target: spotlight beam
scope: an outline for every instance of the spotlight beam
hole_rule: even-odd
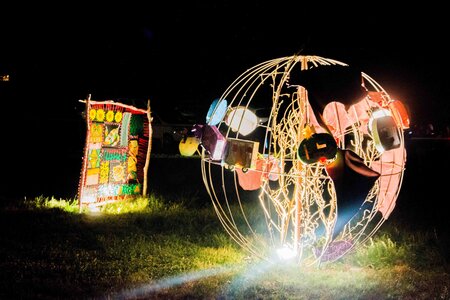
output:
[[[143,297],[148,296],[162,290],[170,288],[181,285],[186,283],[203,279],[214,276],[221,275],[231,272],[236,269],[236,267],[230,266],[221,266],[219,267],[213,268],[196,271],[183,274],[180,275],[162,279],[151,283],[145,284],[135,288],[123,290],[117,294],[112,296],[115,299],[134,299]]]

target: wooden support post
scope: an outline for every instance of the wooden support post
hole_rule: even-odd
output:
[[[81,198],[83,191],[83,189],[85,182],[86,171],[88,162],[88,146],[90,138],[90,104],[91,94],[88,94],[85,105],[86,109],[85,108],[86,116],[85,114],[87,128],[84,149],[83,162],[80,181],[79,186],[78,197],[79,207],[80,213],[82,208],[81,202]]]
[[[152,145],[152,121],[150,105],[150,99],[148,100],[147,111],[148,125],[149,129],[148,138],[148,147],[146,156],[146,160],[144,168],[144,173],[143,192],[143,196],[147,196],[147,179],[148,175],[147,174],[150,161],[150,157]]]

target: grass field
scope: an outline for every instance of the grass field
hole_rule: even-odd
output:
[[[80,213],[76,203],[70,196],[76,193],[79,176],[80,158],[76,156],[55,176],[42,159],[42,168],[27,169],[25,181],[18,180],[22,175],[13,178],[4,188],[0,197],[0,299],[258,299],[450,299],[450,226],[448,215],[447,177],[439,174],[450,168],[447,157],[450,149],[448,141],[421,141],[410,141],[404,182],[394,211],[369,243],[335,263],[317,268],[300,268],[296,266],[272,265],[253,259],[230,239],[220,224],[204,186],[198,158],[182,159],[168,156],[152,157],[149,170],[150,197],[118,206],[111,205],[100,214]]]
[[[110,206],[101,213],[79,212],[76,201],[41,197],[14,202],[2,201],[0,213],[0,299],[149,299],[158,298],[181,299],[406,299],[450,299],[450,277],[448,259],[448,236],[443,236],[439,230],[413,229],[404,223],[389,220],[368,244],[337,262],[320,268],[302,268],[285,265],[273,265],[250,258],[225,233],[212,209],[207,205],[194,207],[187,205],[186,198],[170,201],[162,197],[153,195],[118,206]]]

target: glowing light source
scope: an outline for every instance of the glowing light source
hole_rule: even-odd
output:
[[[375,119],[378,119],[387,116],[392,116],[391,112],[387,109],[381,108],[379,109],[373,110],[372,113],[371,117],[369,120],[368,126],[369,128],[373,128],[373,123]]]
[[[393,100],[393,101],[389,103],[389,106],[394,113],[393,114],[394,117],[397,123],[397,124],[401,125],[403,129],[408,129],[410,126],[410,121],[407,110],[403,103],[401,101],[397,100]]]
[[[286,261],[296,257],[297,253],[295,250],[290,247],[286,245],[285,245],[282,247],[277,249],[276,252],[280,260]]]
[[[254,112],[247,108],[241,106],[237,106],[239,107],[232,108],[229,112],[226,117],[225,122],[234,132],[238,132],[245,136],[249,134],[255,130],[258,125],[258,118]]]
[[[332,159],[336,156],[337,152],[337,145],[332,135],[325,133],[315,133],[309,137],[302,140],[298,150],[298,154],[299,158],[302,163],[307,164],[315,163],[319,161],[325,163],[328,159]]]
[[[202,147],[206,150],[209,155],[209,159],[216,161],[221,161],[223,157],[226,147],[226,140],[222,134],[216,126],[205,125],[202,129],[201,138],[201,143]]]
[[[181,140],[179,144],[179,150],[181,155],[186,156],[192,156],[197,150],[200,143],[200,141],[197,137],[193,136],[189,136],[184,139]]]
[[[368,127],[372,134],[375,146],[377,150],[381,153],[385,151],[394,149],[400,147],[400,137],[398,128],[396,123],[390,111],[386,109],[381,108],[373,111],[371,116],[369,120]]]
[[[227,165],[231,166],[235,166],[244,169],[242,170],[255,169],[258,150],[259,142],[250,141],[238,139],[230,138],[227,141],[227,147],[226,152],[224,156],[224,161]]]
[[[89,212],[92,213],[99,213],[100,211],[100,207],[96,205],[91,205],[87,206],[89,207]]]
[[[223,99],[215,99],[211,104],[207,113],[206,120],[207,125],[212,125],[216,126],[222,120],[226,113],[227,109],[227,100]]]

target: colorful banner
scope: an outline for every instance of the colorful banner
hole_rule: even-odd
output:
[[[142,195],[144,182],[144,172],[147,157],[149,138],[149,122],[146,110],[139,109],[134,107],[111,101],[87,101],[87,129],[86,142],[79,188],[79,200],[80,206],[97,206]]]

